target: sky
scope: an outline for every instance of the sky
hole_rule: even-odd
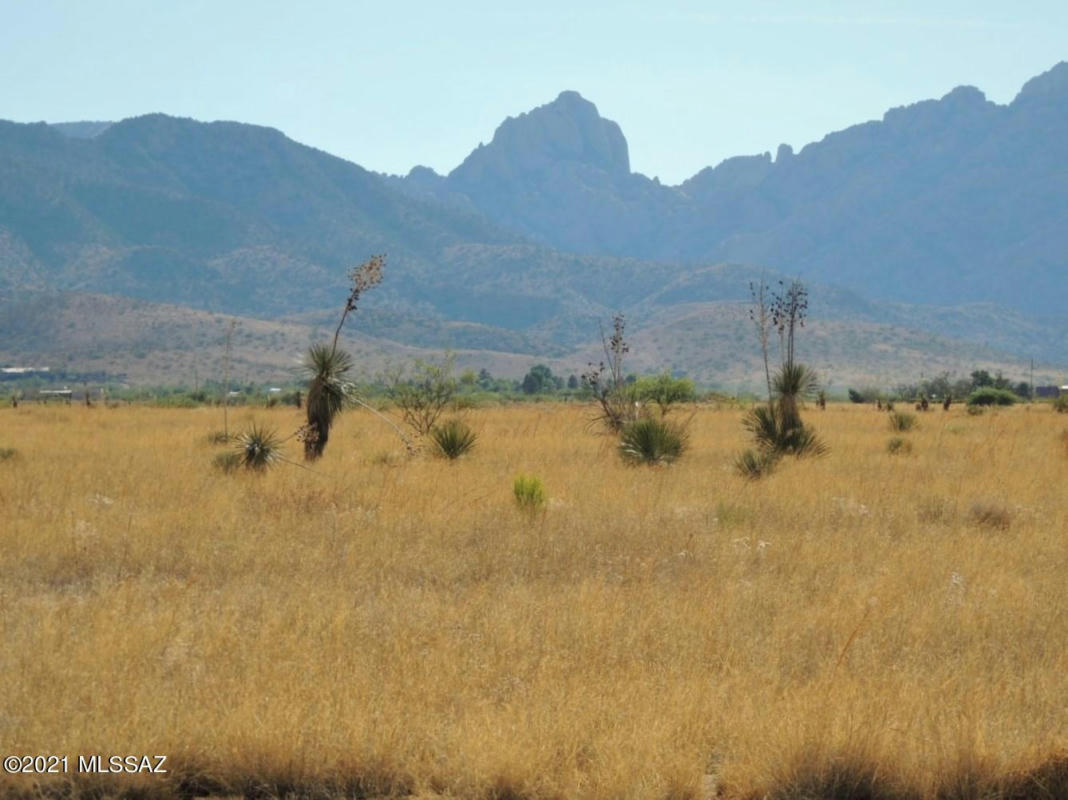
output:
[[[771,151],[784,142],[797,149],[833,131],[882,116],[886,109],[942,96],[959,84],[975,85],[996,103],[1009,103],[1026,80],[1068,58],[1068,4],[1063,0],[926,2],[714,2],[582,2],[578,0],[424,2],[341,0],[135,0],[0,0],[0,119],[22,121],[116,120],[153,111],[205,120],[225,119],[271,126],[300,141],[381,172],[403,174],[418,163],[447,174],[506,118],[551,101],[564,89],[575,89],[621,126],[629,144],[632,169],[673,185],[727,157]]]

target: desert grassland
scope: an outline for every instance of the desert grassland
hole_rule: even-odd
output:
[[[314,472],[284,464],[265,474],[225,475],[212,468],[207,434],[221,425],[219,409],[32,407],[0,410],[0,443],[19,452],[0,464],[0,751],[4,754],[168,754],[170,775],[109,778],[1,779],[3,792],[63,791],[404,793],[484,798],[648,798],[849,796],[897,797],[1054,796],[1068,785],[1068,457],[1062,435],[1067,421],[1046,407],[1016,408],[970,417],[961,409],[921,414],[910,455],[889,455],[886,416],[868,407],[836,406],[805,414],[832,449],[825,459],[786,462],[769,478],[752,484],[733,474],[730,460],[747,443],[739,409],[695,409],[688,455],[667,469],[623,466],[610,439],[589,428],[589,408],[559,405],[474,410],[465,417],[481,435],[475,451],[454,463],[424,455],[408,459],[392,430],[366,412],[345,412]],[[510,490],[519,472],[541,476],[551,501],[542,514],[521,514]],[[231,410],[232,429],[254,416],[288,433],[300,423],[298,411]]]

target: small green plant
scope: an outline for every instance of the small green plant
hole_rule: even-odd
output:
[[[909,412],[895,411],[891,411],[888,417],[891,430],[901,432],[905,432],[913,429],[916,425],[917,419],[915,415]]]
[[[664,420],[661,418],[649,417],[639,419],[625,424],[622,429],[619,450],[625,461],[632,464],[668,464],[678,459],[687,448],[687,435],[683,427]]]
[[[0,448],[0,462],[4,461],[13,460],[18,456],[18,451],[14,448]]]
[[[535,476],[518,475],[513,482],[513,494],[520,509],[526,512],[535,512],[543,509],[546,504],[546,494],[541,480]]]
[[[778,457],[775,451],[764,449],[759,450],[747,449],[738,455],[734,461],[734,468],[737,473],[748,480],[758,480],[770,474],[774,469],[778,461]]]
[[[1068,413],[1068,392],[1057,395],[1052,404],[1054,410],[1059,413]]]
[[[973,416],[978,416],[983,414],[985,410],[985,406],[981,405],[977,405],[968,404],[966,407],[966,411],[968,415]]]
[[[281,441],[274,430],[259,426],[252,422],[248,430],[238,435],[236,453],[240,466],[253,471],[262,471],[273,465],[280,457]]]
[[[451,460],[456,459],[473,449],[478,435],[463,421],[456,419],[450,419],[434,427],[431,431],[431,437],[439,454]]]
[[[887,444],[887,452],[892,455],[897,454],[907,455],[912,453],[913,447],[911,442],[900,436],[895,436],[890,439]]]
[[[984,386],[974,391],[968,398],[967,402],[969,406],[989,406],[996,405],[1007,406],[1015,404],[1017,397],[1013,392],[1006,389],[1000,389],[989,386]]]

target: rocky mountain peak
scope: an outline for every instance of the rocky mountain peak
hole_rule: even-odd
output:
[[[1047,101],[1062,98],[1068,98],[1068,62],[1062,61],[1046,72],[1035,77],[1026,82],[1014,100],[1014,104],[1024,101]]]
[[[595,105],[574,91],[564,91],[552,102],[506,120],[498,127],[490,144],[476,149],[449,177],[462,182],[468,178],[493,173],[504,176],[545,172],[561,164],[589,167],[615,175],[628,175],[630,171],[628,147],[620,127],[614,122],[601,117]]]

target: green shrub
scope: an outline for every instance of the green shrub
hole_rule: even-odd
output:
[[[625,424],[621,432],[620,452],[625,461],[634,464],[664,464],[673,462],[682,455],[687,445],[687,435],[682,427],[659,418],[650,417],[636,420]]]
[[[1058,395],[1053,401],[1052,405],[1055,411],[1059,413],[1068,413],[1068,392]]]
[[[1007,406],[1012,405],[1016,402],[1017,398],[1013,392],[1006,389],[999,389],[992,387],[981,387],[973,392],[968,398],[967,402],[969,406],[987,406],[998,405]]]
[[[760,450],[747,449],[737,456],[734,462],[735,471],[744,478],[751,480],[757,480],[771,473],[778,461],[778,457],[774,451],[764,449]]]
[[[915,427],[917,419],[914,414],[907,412],[892,411],[889,415],[889,423],[892,430],[902,432],[908,431]]]
[[[546,505],[546,494],[541,480],[535,476],[518,475],[513,482],[513,493],[520,510],[531,512],[541,510]]]
[[[978,416],[983,414],[985,410],[985,407],[980,405],[967,405],[966,408],[967,413],[972,416]]]
[[[912,443],[902,437],[897,436],[890,439],[887,444],[887,452],[891,454],[910,454],[913,449]]]
[[[0,448],[0,461],[4,461],[13,460],[18,456],[18,451],[14,448]]]
[[[468,452],[473,448],[478,435],[463,421],[456,419],[450,419],[432,429],[430,434],[439,454],[451,460],[455,459]]]

